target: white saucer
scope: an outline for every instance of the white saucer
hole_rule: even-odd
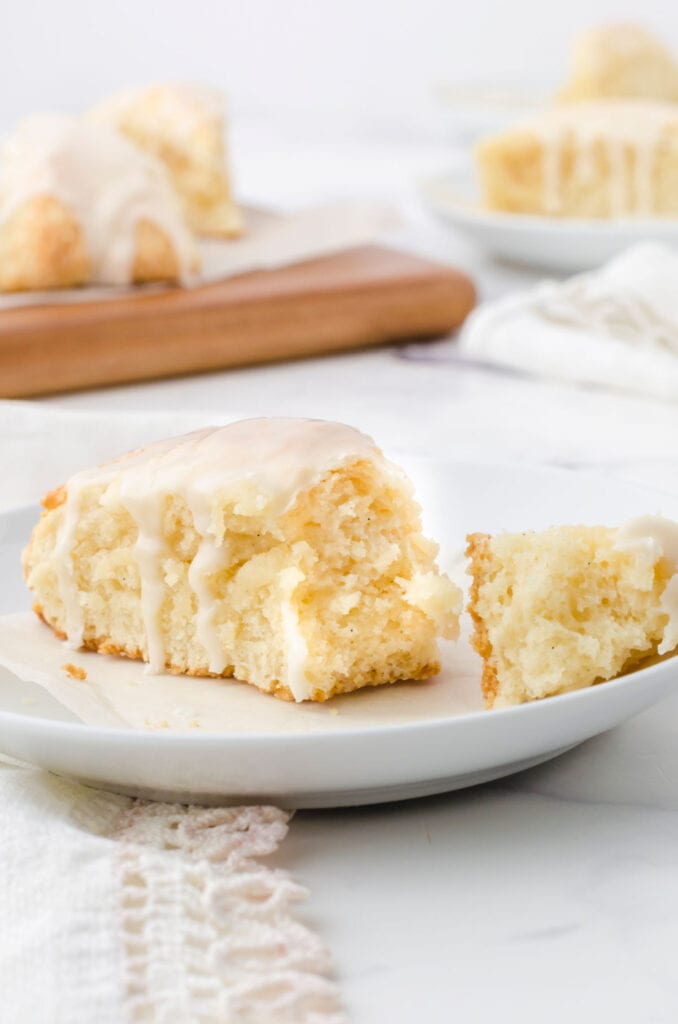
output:
[[[515,708],[490,712],[480,709],[478,661],[465,642],[446,650],[444,671],[436,681],[361,691],[321,705],[287,705],[236,682],[174,679],[190,716],[192,700],[198,716],[205,687],[217,688],[225,713],[232,709],[234,723],[228,730],[192,729],[112,728],[83,724],[39,684],[21,681],[9,670],[0,668],[0,749],[13,756],[98,787],[160,799],[207,803],[266,801],[290,807],[316,807],[360,804],[413,797],[469,786],[530,767],[612,727],[661,699],[678,685],[678,660],[670,659],[598,687]],[[678,498],[588,474],[515,465],[475,466],[399,458],[415,482],[425,510],[426,529],[441,542],[441,562],[458,574],[465,532],[534,528],[565,522],[616,523],[641,512],[661,512],[678,519]],[[38,512],[24,509],[0,514],[0,613],[27,611],[30,601],[21,578],[19,557]],[[93,686],[99,655],[74,654],[62,649],[64,661],[88,658],[88,682],[76,682],[79,687]],[[119,666],[121,695],[138,665],[104,658],[108,665]],[[162,677],[144,677],[144,686],[162,686]]]
[[[421,184],[422,194],[430,208],[445,222],[452,225],[494,257],[547,272],[572,273],[595,268],[633,244],[649,240],[678,245],[678,220],[655,218],[621,218],[613,220],[558,218],[494,212],[481,208],[479,198],[468,172],[438,176]]]

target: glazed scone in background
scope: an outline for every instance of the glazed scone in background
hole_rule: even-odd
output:
[[[347,426],[322,421],[259,419],[207,430],[152,445],[97,469],[76,475],[45,500],[45,510],[23,558],[37,613],[72,644],[146,660],[154,669],[193,674],[233,675],[286,699],[319,701],[341,691],[435,674],[439,666],[437,638],[456,635],[462,593],[435,567],[436,545],[422,536],[419,510],[407,479],[366,436]]]
[[[667,47],[641,26],[634,24],[621,23],[605,25],[589,30],[577,38],[573,47],[569,79],[557,97],[563,102],[575,102],[605,98],[631,98],[678,102],[678,64]]]
[[[678,576],[678,524],[650,515],[633,521],[621,528],[574,526],[554,527],[542,532],[498,535],[472,534],[468,539],[469,570],[472,580],[469,609],[475,624],[473,644],[483,659],[482,687],[487,707],[507,706],[583,688],[623,673],[648,655],[671,651],[678,642]]]
[[[163,162],[182,201],[188,222],[196,234],[227,238],[239,235],[243,228],[243,218],[233,199],[226,144],[226,114],[224,97],[216,90],[196,85],[158,84],[136,91],[130,91],[111,98],[93,109],[89,115],[92,120],[113,126],[127,136],[130,141]]]
[[[196,251],[173,190],[161,164],[136,148],[111,128],[60,115],[45,115],[28,118],[0,149],[0,290],[9,291],[71,287],[89,283],[125,284],[136,282],[179,279],[198,267]]]
[[[484,205],[491,210],[538,215],[602,218],[626,215],[678,217],[678,104],[633,100],[603,100],[594,102],[555,106],[481,142],[475,151]]]

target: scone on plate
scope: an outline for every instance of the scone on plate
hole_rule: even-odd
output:
[[[654,515],[633,520],[621,528],[574,526],[554,527],[545,531],[501,535],[471,534],[468,539],[469,570],[472,580],[469,609],[476,627],[472,643],[483,659],[482,689],[487,707],[504,707],[583,688],[619,675],[650,655],[667,653],[678,645],[678,524]]]
[[[197,234],[227,238],[242,234],[243,218],[233,199],[226,147],[226,122],[224,98],[217,90],[194,85],[158,84],[144,89],[123,93],[104,102],[90,112],[91,119],[114,126],[134,143],[163,162],[184,205],[185,213],[191,227]]]
[[[0,154],[0,291],[60,288],[93,283],[119,284],[180,279],[198,266],[193,241],[163,167],[110,128],[59,115],[46,115],[28,118],[5,143]]]
[[[482,141],[475,150],[484,206],[491,210],[562,217],[604,218],[628,215],[678,217],[678,105],[640,100],[603,100],[551,107],[511,128]]]
[[[678,102],[678,64],[667,47],[640,25],[626,23],[618,23],[599,26],[584,33],[576,39],[573,47],[569,79],[560,91],[558,98],[566,103],[605,98],[631,98]]]
[[[153,670],[199,675],[232,676],[290,701],[317,700],[361,687],[429,677],[439,671],[438,637],[455,637],[462,593],[435,567],[436,545],[422,536],[419,509],[408,480],[365,435],[347,426],[331,422],[272,418],[248,420],[151,445],[98,468],[77,474],[44,500],[45,509],[24,555],[25,574],[39,615],[69,644],[147,661]]]

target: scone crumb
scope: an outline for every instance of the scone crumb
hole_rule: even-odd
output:
[[[197,719],[191,719],[188,724],[190,729],[195,729],[200,728],[200,724]]]
[[[146,718],[144,724],[147,728],[154,729],[161,729],[170,728],[169,723],[167,719],[156,721]]]
[[[337,716],[340,714],[339,709],[332,707],[331,706],[328,710],[330,715]]]
[[[61,666],[63,672],[67,675],[74,679],[77,679],[83,681],[87,679],[87,673],[85,669],[72,663],[68,662]]]

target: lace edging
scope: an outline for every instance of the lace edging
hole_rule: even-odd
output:
[[[257,859],[275,851],[287,832],[289,814],[272,807],[241,807],[209,809],[137,802],[118,816],[111,836],[119,843],[118,866],[120,923],[127,968],[127,1008],[131,1023],[176,1024],[345,1024],[336,984],[330,978],[331,960],[319,937],[292,916],[292,907],[308,895],[286,872],[265,867]]]

